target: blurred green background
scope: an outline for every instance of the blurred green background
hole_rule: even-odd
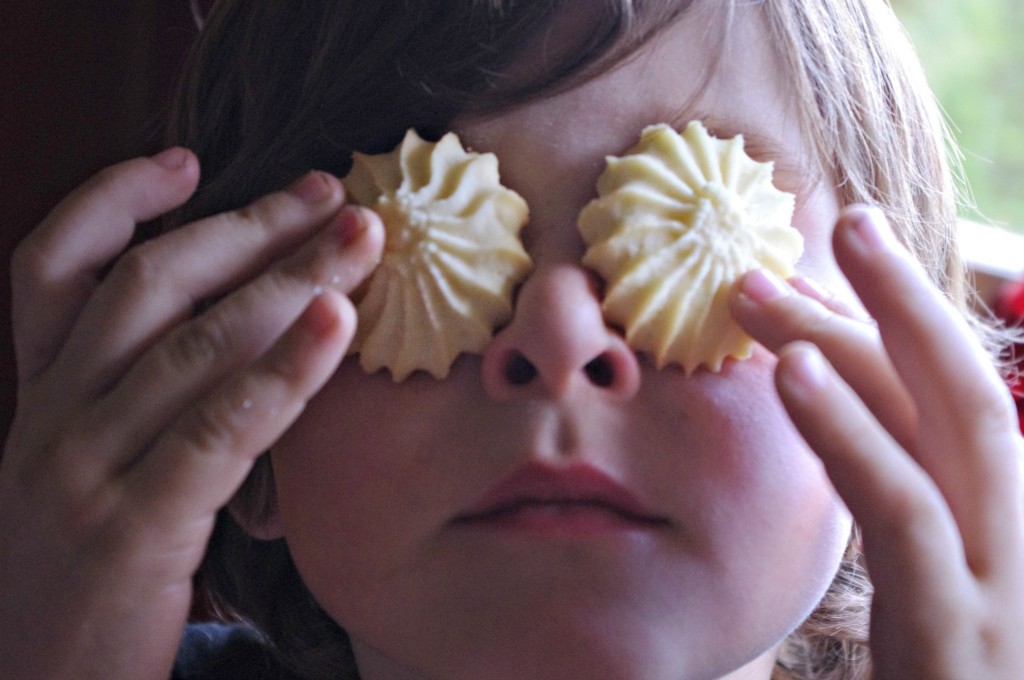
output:
[[[964,156],[966,174],[982,219],[1024,235],[1024,72],[1024,2],[1020,0],[893,0],[894,8],[906,26],[917,49],[930,82],[947,114]],[[979,215],[964,210],[963,218],[979,219]]]

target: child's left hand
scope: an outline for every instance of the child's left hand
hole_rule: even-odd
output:
[[[776,384],[791,418],[825,465],[833,483],[862,529],[866,562],[876,591],[872,605],[871,642],[876,678],[1019,678],[1024,666],[1024,495],[1020,468],[1024,446],[1010,394],[972,331],[892,234],[879,211],[853,207],[840,216],[833,241],[836,258],[878,328],[848,305],[819,293],[803,279],[794,279],[791,288],[756,272],[745,277],[733,298],[733,314],[754,338],[779,355]]]

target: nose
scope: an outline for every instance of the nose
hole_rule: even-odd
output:
[[[501,400],[541,393],[561,399],[574,390],[595,389],[622,400],[633,397],[639,388],[640,370],[637,358],[619,334],[605,324],[601,313],[599,289],[592,275],[578,265],[563,263],[539,264],[519,290],[511,323],[497,333],[484,352],[482,371],[485,390],[493,398]]]

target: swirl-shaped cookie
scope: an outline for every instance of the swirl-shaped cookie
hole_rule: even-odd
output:
[[[601,275],[606,283],[603,308],[606,319],[624,328],[629,346],[652,354],[659,369],[669,363],[679,363],[687,374],[702,366],[718,372],[726,357],[749,358],[753,342],[732,319],[727,308],[728,289],[743,273],[761,266],[785,278],[791,276],[804,245],[800,233],[791,226],[795,198],[772,185],[773,164],[754,161],[745,153],[742,136],[721,140],[711,136],[700,122],[691,122],[681,135],[667,125],[654,125],[643,130],[639,144],[622,157],[610,157],[598,183],[598,198],[590,202],[579,215],[578,226],[588,247],[583,263]]]
[[[386,367],[398,383],[415,370],[425,370],[438,379],[445,378],[458,354],[481,352],[492,336],[495,328],[510,318],[513,288],[527,273],[532,265],[517,235],[529,216],[526,203],[518,194],[500,185],[496,156],[465,151],[456,135],[450,132],[435,144],[424,141],[411,129],[398,147],[390,153],[372,156],[355,153],[351,172],[343,180],[352,199],[378,212],[384,224],[386,237],[381,263],[355,296],[359,325],[349,353],[359,353],[361,367],[368,373]]]

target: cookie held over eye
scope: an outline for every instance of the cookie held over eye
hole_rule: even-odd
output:
[[[688,375],[701,366],[717,373],[727,357],[746,359],[752,354],[753,342],[728,313],[728,296],[731,285],[750,269],[765,268],[786,279],[791,276],[804,247],[802,236],[791,224],[796,198],[772,185],[773,163],[753,161],[745,152],[742,136],[726,139],[713,138],[700,122],[690,122],[681,134],[666,124],[644,128],[639,143],[622,157],[608,157],[606,169],[598,180],[598,196],[581,211],[577,224],[587,246],[583,263],[603,277],[606,285],[602,304],[606,320],[623,328],[631,348],[651,354],[658,368],[678,363]]]
[[[359,325],[349,353],[358,353],[360,365],[368,373],[387,367],[396,383],[419,369],[439,379],[446,377],[454,360],[463,352],[481,353],[497,327],[510,319],[512,291],[533,266],[517,235],[529,217],[526,202],[516,193],[500,184],[497,159],[493,154],[467,152],[453,132],[434,143],[425,141],[412,129],[391,153],[376,155],[354,154],[352,169],[344,180],[350,198],[374,210],[383,220],[386,237],[381,263],[354,295]]]

